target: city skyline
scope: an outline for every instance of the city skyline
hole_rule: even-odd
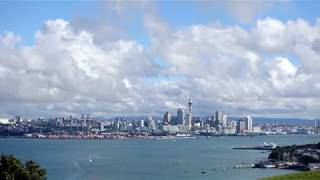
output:
[[[179,1],[170,3],[163,1],[143,1],[139,2],[115,1],[71,2],[67,1],[45,2],[18,2],[0,1],[0,106],[0,117],[13,117],[18,114],[24,117],[53,117],[57,115],[72,115],[86,113],[101,117],[120,116],[156,115],[163,116],[164,112],[176,113],[178,108],[184,108],[183,116],[198,116],[213,115],[218,109],[232,116],[284,117],[316,119],[320,117],[319,107],[320,73],[320,20],[317,10],[320,6],[320,2],[270,1],[260,3],[249,1],[219,1],[207,2]],[[190,87],[192,88],[192,113],[188,102]]]

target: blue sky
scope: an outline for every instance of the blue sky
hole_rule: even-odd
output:
[[[51,19],[55,19],[62,18],[60,19],[70,20],[79,16],[93,16],[97,8],[97,3],[93,2],[94,3],[82,1],[75,3],[68,1],[56,1],[58,2],[50,1],[47,2],[43,1],[0,1],[0,29],[2,32],[6,31],[10,31],[20,35],[23,39],[23,43],[31,44],[33,41],[35,31],[39,30],[47,20]]]
[[[265,1],[270,4],[255,14],[252,22],[246,23],[241,22],[229,12],[225,9],[223,2],[219,1],[214,1],[209,5],[201,2],[191,1],[179,1],[175,2],[163,1],[155,1],[154,3],[160,15],[173,27],[177,28],[194,24],[208,24],[218,22],[226,26],[232,26],[237,25],[245,28],[249,28],[255,25],[255,20],[261,18],[270,17],[285,21],[301,18],[308,20],[310,22],[314,22],[319,15],[318,11],[320,7],[320,1]],[[1,34],[6,31],[11,31],[21,36],[23,40],[22,43],[31,45],[33,41],[35,31],[39,30],[47,19],[55,19],[60,18],[70,21],[78,17],[83,17],[87,18],[94,17],[110,10],[108,8],[109,4],[99,1],[0,1],[0,30]],[[131,38],[147,43],[147,40],[144,34],[141,21],[143,20],[142,14],[138,14],[136,18],[135,25],[128,26]]]

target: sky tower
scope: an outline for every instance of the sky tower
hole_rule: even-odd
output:
[[[192,104],[191,93],[191,89],[190,87],[190,92],[188,101],[189,113],[191,117],[192,111]]]
[[[186,123],[188,130],[191,130],[192,124],[192,104],[191,93],[191,89],[190,87],[190,92],[188,102],[188,109],[189,111],[186,117]]]

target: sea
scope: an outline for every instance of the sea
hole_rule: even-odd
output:
[[[199,179],[222,180],[253,180],[268,176],[292,173],[292,170],[240,168],[233,168],[238,165],[251,164],[267,158],[269,153],[268,151],[247,150],[234,150],[233,147],[258,145],[264,142],[272,142],[278,145],[290,145],[297,144],[316,143],[320,142],[320,135],[273,135],[271,136],[238,136],[204,137],[192,139],[163,139],[159,140],[149,139],[94,140],[62,139],[39,139],[17,138],[0,138],[0,153],[13,154],[24,161],[27,160],[34,160],[47,170],[49,180],[161,180],[195,180]]]

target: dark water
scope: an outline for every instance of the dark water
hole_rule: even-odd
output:
[[[285,135],[281,136],[241,137],[217,137],[196,139],[166,140],[147,140],[139,139],[117,140],[57,140],[6,138],[0,139],[0,152],[7,153],[13,153],[19,158],[26,160],[29,159],[35,160],[48,170],[49,180],[78,179],[98,180],[103,179],[157,179],[161,180],[168,179],[238,179],[249,180],[267,176],[288,173],[292,172],[287,170],[271,169],[233,169],[234,166],[243,163],[253,163],[267,157],[269,153],[261,153],[261,151],[247,150],[233,150],[232,147],[247,145],[256,145],[265,142],[273,142],[279,145],[285,145],[311,143],[320,142],[320,137],[315,135]],[[201,171],[207,171],[203,175]]]

